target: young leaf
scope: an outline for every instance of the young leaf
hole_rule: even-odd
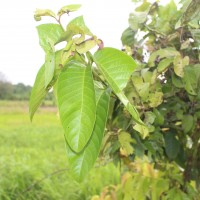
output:
[[[80,4],[70,4],[72,5],[68,5],[61,8],[58,13],[58,16],[60,16],[65,13],[73,12],[78,10],[81,6]]]
[[[71,170],[72,173],[76,180],[82,180],[93,166],[98,156],[100,149],[107,119],[109,103],[110,96],[109,92],[103,90],[101,90],[96,93],[97,110],[96,113],[96,120],[94,128],[93,133],[90,140],[88,145],[83,152],[79,154],[75,154],[68,146],[67,148],[67,153]]]
[[[54,45],[59,41],[64,32],[64,31],[60,25],[58,24],[42,24],[38,26],[37,25],[37,29],[39,37],[40,44],[44,51],[47,52],[52,50],[53,46]]]
[[[93,35],[89,29],[86,25],[84,21],[83,16],[78,16],[69,22],[66,28],[66,29],[65,33],[64,31],[60,38],[57,42],[58,43],[64,41],[70,42],[68,41],[72,40],[72,37],[77,35],[80,34],[80,36],[79,38],[75,38],[76,42],[74,43],[79,44],[85,40],[85,35],[92,36],[94,36]]]
[[[141,124],[143,124],[136,109],[133,105],[131,105],[129,101],[122,91],[125,87],[126,86],[128,81],[136,66],[136,64],[134,60],[123,52],[113,48],[103,48],[95,53],[94,56],[94,60],[102,74],[109,84],[110,86],[118,97],[122,102],[130,113],[135,121]]]
[[[133,145],[132,147],[131,143],[136,143],[136,142],[131,136],[128,132],[120,131],[122,132],[120,132],[118,137],[119,141],[120,144],[123,149],[128,154],[126,155],[130,155],[133,154],[134,150]]]
[[[58,105],[60,114],[61,122],[65,132],[65,136],[68,144],[73,151],[77,153],[81,152],[87,144],[92,134],[95,122],[96,114],[96,106],[94,86],[92,74],[90,66],[86,66],[80,62],[70,61],[66,67],[67,69],[60,74],[58,81],[57,91]]]
[[[34,85],[32,89],[29,104],[29,112],[31,121],[36,111],[40,105],[42,101],[48,92],[48,91],[45,87],[45,65],[43,65],[38,72],[38,73],[36,77]]]
[[[86,53],[87,52],[91,49],[97,45],[97,41],[93,40],[88,40],[86,41],[85,41],[81,43],[78,45],[76,45],[76,51],[80,54]]]
[[[42,16],[50,16],[55,18],[56,17],[53,11],[52,11],[48,9],[42,10],[44,9],[37,9],[35,12],[34,17],[36,21],[40,21]]]

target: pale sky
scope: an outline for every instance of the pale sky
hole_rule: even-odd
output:
[[[82,4],[81,10],[75,13],[71,13],[70,17],[71,19],[76,16],[83,15],[86,23],[92,32],[104,41],[104,45],[114,47],[119,49],[122,47],[120,39],[122,31],[128,27],[128,18],[129,14],[133,9],[133,3],[129,0],[62,0],[21,0],[15,1],[7,0],[0,5],[0,46],[1,50],[0,55],[0,71],[5,75],[7,79],[13,83],[23,82],[25,84],[33,85],[36,74],[38,70],[44,61],[44,53],[39,45],[39,41],[35,27],[40,24],[34,20],[33,15],[36,8],[41,9],[51,9],[56,12],[63,6],[77,3]],[[45,20],[41,23],[50,22],[49,18],[45,17]]]

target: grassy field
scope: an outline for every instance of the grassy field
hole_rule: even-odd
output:
[[[56,108],[52,107],[42,107],[36,115],[31,124],[28,114],[28,102],[16,102],[0,101],[0,200],[82,200],[91,199],[92,195],[99,194],[103,187],[112,184],[116,184],[119,180],[119,171],[112,164],[103,167],[94,168],[85,180],[81,184],[74,181],[70,175],[68,168],[63,131],[58,118]]]

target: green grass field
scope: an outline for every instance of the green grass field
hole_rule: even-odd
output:
[[[70,175],[67,163],[67,156],[65,150],[65,143],[62,128],[59,121],[56,108],[52,107],[41,107],[34,118],[32,123],[30,122],[28,114],[28,102],[16,102],[0,101],[0,200],[80,200],[91,199],[92,195],[101,193],[100,192],[105,186],[118,183],[120,175],[119,174],[119,170],[111,164],[104,166],[94,168],[82,183],[77,183]]]

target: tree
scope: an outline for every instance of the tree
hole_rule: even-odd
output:
[[[183,0],[181,9],[177,9],[176,5],[172,0],[167,6],[162,6],[158,2],[152,3],[145,1],[141,2],[129,18],[129,26],[122,35],[122,41],[125,53],[113,48],[103,47],[103,41],[94,36],[85,24],[82,16],[73,19],[67,26],[66,31],[60,21],[62,14],[77,11],[80,5],[69,5],[61,8],[57,16],[50,10],[36,10],[35,19],[40,21],[42,16],[50,16],[56,19],[57,24],[42,24],[37,27],[41,45],[46,54],[45,63],[38,72],[32,92],[30,102],[30,115],[31,119],[47,93],[49,89],[53,87],[58,103],[61,121],[64,129],[68,155],[71,171],[77,180],[83,179],[95,162],[99,154],[106,159],[111,158],[117,162],[122,162],[123,169],[122,184],[109,190],[105,189],[100,197],[94,197],[94,199],[186,199],[199,199],[198,195],[200,175],[200,158],[198,153],[200,149],[199,125],[200,120],[199,93],[200,74],[199,55],[199,1]],[[58,51],[54,51],[54,46],[62,41],[66,41],[66,47]],[[88,51],[96,46],[100,47],[93,55]],[[106,126],[106,133],[104,137],[103,133]]]

